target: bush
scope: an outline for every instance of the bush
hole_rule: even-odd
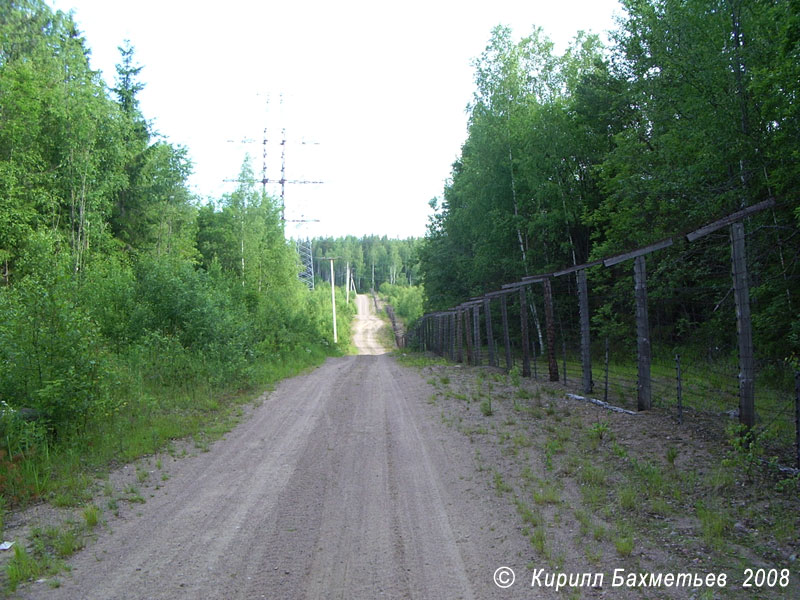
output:
[[[106,411],[111,400],[104,377],[108,355],[98,328],[79,301],[77,284],[54,247],[39,257],[42,265],[38,273],[27,275],[13,287],[5,289],[0,296],[0,358],[0,397],[15,409],[30,409],[55,437],[73,428],[82,429],[94,414]]]
[[[394,285],[384,282],[380,287],[380,292],[394,308],[396,314],[405,322],[407,327],[411,327],[416,320],[423,314],[423,304],[424,300],[422,287],[416,286],[406,286]]]

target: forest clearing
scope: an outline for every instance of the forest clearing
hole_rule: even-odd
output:
[[[294,141],[273,122],[243,141],[214,139],[219,157],[229,142],[261,145],[208,194],[193,187],[192,149],[167,137],[144,112],[146,73],[132,40],[120,40],[114,73],[100,72],[75,14],[57,10],[44,0],[13,0],[0,3],[0,581],[6,596],[23,598],[431,598],[800,598],[800,138],[800,0],[620,0],[616,28],[605,36],[583,30],[559,45],[535,24],[520,34],[498,23],[467,59],[472,79],[460,144],[416,238],[345,230],[309,235],[315,215],[287,215],[287,188],[324,182],[285,172]],[[421,201],[405,184],[422,173],[419,157],[444,134],[436,125],[419,132],[446,89],[445,67],[424,83],[414,78],[449,45],[425,46],[431,55],[380,64],[399,34],[375,14],[375,32],[356,31],[342,61],[339,45],[301,47],[306,69],[334,60],[328,88],[310,94],[343,137],[327,156],[334,169],[325,201],[349,227],[361,219],[387,231]],[[402,17],[420,40],[454,40],[460,26],[422,35],[431,18]],[[197,133],[227,122],[224,110],[196,117]],[[208,63],[210,86],[219,91],[228,72]],[[232,89],[225,110],[244,113],[245,99]],[[188,113],[193,94],[169,87]],[[375,73],[360,71],[361,58],[377,61]],[[362,85],[360,95],[339,88],[342,81]],[[353,115],[367,123],[355,143]],[[345,9],[330,22],[353,26]],[[229,24],[233,9],[214,16]]]

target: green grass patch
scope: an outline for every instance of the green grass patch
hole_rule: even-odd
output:
[[[443,366],[451,363],[445,358],[429,354],[418,352],[410,352],[406,350],[401,351],[399,350],[392,353],[397,361],[401,366],[420,368],[434,366]]]
[[[561,502],[561,494],[557,486],[554,482],[546,481],[539,482],[539,487],[533,491],[533,498],[534,502],[539,505],[546,504],[557,504]]]
[[[634,548],[634,538],[629,535],[622,535],[615,538],[614,543],[615,548],[619,556],[624,557],[630,556]]]
[[[607,477],[605,469],[601,466],[588,462],[584,462],[579,471],[577,476],[578,480],[582,485],[600,487],[606,485]]]
[[[86,526],[90,529],[96,527],[99,522],[100,514],[100,509],[95,505],[90,505],[85,508],[83,512],[83,516],[85,521]]]
[[[497,495],[501,495],[513,491],[512,486],[505,481],[501,473],[497,471],[495,471],[493,476],[494,480],[494,484]]]
[[[696,506],[696,515],[699,521],[703,539],[707,545],[715,550],[721,550],[725,547],[726,537],[726,533],[732,530],[733,522],[727,510],[716,503],[710,507],[699,501]]]

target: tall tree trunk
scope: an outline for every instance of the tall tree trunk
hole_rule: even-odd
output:
[[[750,137],[750,128],[747,91],[744,79],[746,71],[746,67],[742,53],[745,44],[743,34],[741,30],[741,4],[739,0],[727,0],[730,8],[732,25],[733,61],[733,69],[737,96],[739,107],[740,131],[744,142]],[[750,166],[745,156],[740,156],[739,165],[740,182],[742,187],[742,191],[740,203],[740,208],[744,208],[749,204],[750,172]]]

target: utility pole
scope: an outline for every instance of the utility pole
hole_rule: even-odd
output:
[[[335,286],[334,261],[337,257],[324,257],[320,260],[330,260],[331,286],[332,309],[333,325],[333,331],[334,343],[338,344],[336,317],[335,296]]]

